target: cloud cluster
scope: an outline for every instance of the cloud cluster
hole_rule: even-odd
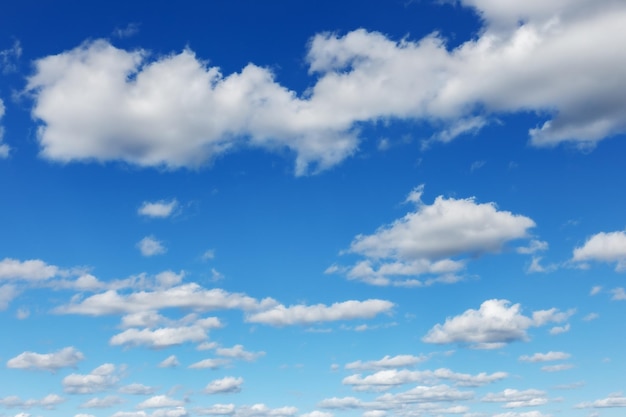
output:
[[[626,7],[622,2],[586,0],[550,2],[550,6],[535,6],[536,2],[509,2],[504,6],[488,0],[461,0],[462,5],[474,8],[485,20],[479,35],[449,50],[442,35],[434,33],[419,40],[395,41],[380,33],[358,29],[342,35],[321,32],[312,38],[306,58],[314,84],[303,96],[279,84],[270,70],[250,63],[237,73],[222,74],[218,67],[209,67],[189,49],[156,58],[144,50],[123,51],[104,40],[89,41],[71,50],[38,59],[26,89],[36,101],[31,114],[42,123],[38,133],[42,156],[58,161],[89,160],[121,160],[142,166],[197,167],[227,152],[245,146],[272,150],[286,148],[296,154],[296,173],[302,174],[336,165],[358,149],[357,124],[385,119],[426,120],[441,129],[433,139],[448,141],[461,134],[479,130],[498,114],[533,111],[552,118],[528,132],[534,146],[552,146],[566,141],[588,147],[605,138],[626,131],[626,100],[621,92],[626,86],[620,70],[626,63],[626,52],[614,46],[626,39],[622,23],[626,17]]]

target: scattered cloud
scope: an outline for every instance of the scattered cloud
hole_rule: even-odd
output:
[[[335,303],[329,306],[322,304],[308,306],[304,305],[297,305],[286,307],[283,305],[277,305],[267,310],[256,313],[250,314],[246,317],[246,321],[253,323],[259,323],[277,326],[311,324],[321,322],[344,320],[371,318],[382,313],[387,313],[393,308],[394,304],[388,301],[375,299],[359,301],[353,300]]]
[[[246,351],[242,345],[236,345],[230,348],[216,348],[216,354],[220,356],[234,359],[238,359],[250,362],[254,361],[259,358],[265,355],[265,352],[252,352]]]
[[[121,38],[128,38],[133,36],[139,32],[140,23],[129,23],[129,24],[122,28],[114,28],[116,29],[112,33],[114,37]]]
[[[66,401],[64,398],[56,394],[49,394],[41,399],[33,399],[23,400],[16,396],[10,396],[2,398],[0,396],[0,405],[9,408],[20,408],[29,409],[33,407],[39,407],[52,410],[58,405]]]
[[[601,316],[597,313],[590,313],[584,317],[583,318],[582,320],[587,322],[595,320],[599,318]]]
[[[161,362],[160,362],[158,366],[162,368],[173,368],[179,366],[180,364],[176,356],[175,355],[171,355],[165,359]]]
[[[494,203],[476,203],[474,198],[460,199],[437,197],[431,206],[420,201],[424,187],[419,185],[410,193],[406,201],[416,205],[416,210],[395,221],[391,224],[380,227],[373,235],[357,235],[350,246],[349,251],[367,258],[357,263],[346,271],[347,278],[356,279],[376,285],[389,285],[393,283],[390,277],[403,277],[433,274],[445,276],[453,274],[464,268],[464,261],[450,258],[461,256],[473,256],[501,251],[507,242],[527,237],[529,229],[534,227],[535,223],[528,217],[498,210]],[[407,279],[405,284],[424,285]],[[327,270],[328,274],[337,271],[341,268]]]
[[[3,143],[4,133],[4,128],[1,124],[0,127],[0,159],[4,159],[9,157],[10,152],[11,148],[7,145]],[[1,121],[5,113],[5,108],[4,103],[0,98],[0,121]]]
[[[143,256],[148,257],[157,255],[164,254],[167,250],[161,241],[157,240],[154,236],[147,236],[137,243],[137,247],[140,251]]]
[[[78,407],[83,408],[108,408],[112,407],[116,405],[123,404],[124,402],[122,398],[115,396],[108,396],[101,398],[93,398],[83,403]]]
[[[492,299],[482,303],[479,310],[470,309],[458,316],[447,318],[443,325],[437,324],[422,338],[423,342],[441,344],[452,343],[469,344],[470,348],[483,349],[493,349],[502,347],[511,342],[528,340],[527,330],[531,327],[541,326],[551,322],[562,322],[572,315],[574,311],[562,312],[555,309],[537,311],[533,313],[532,317],[528,317],[521,314],[521,304],[512,304],[507,300]]]
[[[616,271],[621,272],[626,270],[626,232],[622,231],[606,233],[602,232],[594,235],[587,239],[584,245],[574,249],[572,261],[576,262],[597,261],[611,263],[616,262]]]
[[[0,51],[0,69],[2,70],[2,74],[6,74],[13,73],[18,71],[18,64],[21,57],[23,51],[19,40],[15,39],[12,46],[10,48]],[[0,104],[0,117],[2,116],[1,103]]]
[[[241,387],[244,381],[243,378],[228,377],[224,377],[224,378],[211,381],[205,388],[204,391],[207,394],[216,394],[233,393],[237,393],[241,391]]]
[[[124,331],[112,337],[109,342],[113,346],[125,345],[134,346],[140,346],[142,345],[155,348],[163,348],[178,345],[189,342],[199,342],[208,339],[207,329],[201,326],[195,325],[193,326],[169,327],[154,329],[140,329],[132,328]]]
[[[190,369],[217,369],[229,364],[230,364],[230,360],[225,359],[213,358],[208,358],[210,359],[205,359],[195,363],[189,366]]]
[[[33,352],[25,352],[7,361],[7,368],[38,370],[44,370],[54,372],[62,368],[69,367],[75,367],[77,363],[84,359],[84,355],[79,351],[73,347],[66,347],[56,352],[45,354],[41,354]]]
[[[538,406],[546,404],[548,401],[547,395],[545,391],[534,389],[522,390],[522,391],[514,389],[505,389],[504,391],[497,393],[489,393],[482,398],[481,401],[486,402],[495,402],[504,403],[503,408],[516,408],[534,406]]]
[[[626,397],[623,396],[622,393],[614,393],[603,399],[596,400],[592,402],[583,402],[576,405],[576,408],[617,408],[626,407]]]
[[[152,408],[175,407],[184,406],[184,401],[176,400],[165,395],[158,395],[149,398],[142,402],[136,405],[138,409]]]
[[[619,287],[611,290],[610,291],[612,294],[611,300],[619,301],[626,300],[626,291],[623,287]]]
[[[138,210],[138,214],[146,217],[157,218],[166,218],[174,215],[176,211],[179,207],[179,202],[175,199],[169,200],[171,201],[162,200],[154,202],[150,202],[144,201],[141,206]]]
[[[114,364],[107,363],[95,368],[90,374],[71,374],[65,377],[62,381],[63,387],[65,392],[71,394],[91,394],[104,391],[113,387],[120,380]]]
[[[540,362],[545,362],[570,359],[571,355],[569,353],[556,351],[552,351],[545,353],[536,353],[531,356],[525,355],[522,356],[518,359],[523,362],[535,363]]]
[[[9,280],[38,281],[49,279],[58,275],[61,271],[57,266],[49,265],[42,261],[37,259],[22,261],[15,259],[5,258],[0,261],[0,280]]]
[[[573,368],[575,366],[572,364],[559,364],[555,365],[548,365],[541,367],[541,370],[545,372],[558,372],[568,370]]]
[[[398,355],[392,357],[388,355],[379,360],[376,360],[363,362],[359,360],[345,365],[345,369],[351,370],[364,371],[368,370],[375,371],[387,369],[406,367],[410,367],[426,361],[429,357],[422,355],[418,356],[410,355]]]
[[[122,394],[137,395],[150,395],[152,394],[157,390],[153,387],[151,387],[138,383],[134,383],[122,387],[117,391]]]

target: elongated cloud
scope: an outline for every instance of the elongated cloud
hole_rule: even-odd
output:
[[[141,206],[138,210],[138,214],[144,216],[154,218],[166,218],[174,214],[179,205],[178,200],[174,199],[170,201],[161,200],[154,202],[143,202]]]
[[[388,301],[373,299],[364,301],[356,301],[352,300],[333,304],[329,306],[322,304],[308,306],[304,305],[297,305],[286,307],[283,305],[279,305],[265,311],[251,314],[246,317],[246,321],[254,323],[260,323],[281,326],[299,324],[301,325],[322,322],[357,319],[371,318],[379,314],[388,312],[393,308],[394,304]]]
[[[485,20],[478,36],[449,51],[444,38],[435,33],[418,40],[392,40],[382,34],[359,29],[341,36],[327,32],[313,36],[306,58],[310,74],[315,77],[307,94],[299,94],[278,83],[271,71],[250,63],[236,73],[224,74],[216,67],[209,67],[189,49],[162,57],[151,57],[146,50],[120,50],[104,40],[88,41],[76,48],[36,60],[34,73],[28,80],[27,89],[36,100],[31,115],[42,122],[38,137],[43,157],[59,161],[90,160],[121,160],[142,166],[195,167],[243,146],[272,150],[286,148],[295,153],[297,174],[328,168],[356,152],[360,140],[355,132],[358,123],[387,119],[426,120],[441,128],[433,139],[448,141],[461,134],[477,132],[497,114],[533,111],[552,118],[537,127],[529,125],[529,135],[534,146],[553,146],[567,141],[587,148],[606,138],[626,131],[626,99],[622,93],[626,86],[620,70],[626,63],[626,52],[617,46],[626,42],[626,5],[608,0],[555,1],[546,6],[511,1],[504,6],[488,0],[462,0],[461,4],[475,9]]]
[[[24,352],[8,361],[7,368],[27,369],[40,370],[45,370],[53,372],[65,367],[75,367],[77,363],[84,359],[84,355],[79,351],[73,347],[67,347],[55,352],[46,354],[42,354],[33,352]]]

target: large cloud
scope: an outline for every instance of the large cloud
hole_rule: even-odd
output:
[[[35,99],[32,115],[42,122],[38,135],[44,157],[61,161],[84,160],[122,160],[143,166],[195,167],[238,147],[288,148],[296,154],[296,173],[330,167],[355,152],[359,143],[354,130],[358,123],[392,118],[429,120],[443,129],[436,137],[447,141],[460,134],[479,130],[496,114],[535,111],[553,118],[529,131],[532,145],[547,146],[567,141],[586,146],[626,130],[626,97],[621,93],[626,87],[621,70],[626,64],[626,51],[619,47],[626,39],[624,2],[605,0],[560,0],[553,2],[522,1],[462,0],[463,5],[475,8],[485,21],[478,36],[449,51],[442,36],[436,33],[417,41],[405,39],[398,42],[382,34],[359,29],[343,35],[320,33],[312,38],[307,56],[310,74],[316,77],[307,93],[300,95],[279,84],[269,70],[250,64],[237,73],[223,75],[217,67],[209,67],[189,49],[168,56],[152,57],[144,50],[125,51],[103,40],[84,43],[74,49],[37,60],[27,87]]]
[[[500,348],[510,342],[529,339],[526,330],[531,327],[544,325],[553,322],[562,322],[567,320],[575,311],[561,312],[555,309],[535,311],[531,318],[522,314],[520,304],[512,304],[507,300],[492,299],[483,302],[478,310],[470,309],[459,315],[451,318],[447,318],[444,324],[437,324],[422,338],[423,342],[441,344],[454,343],[469,344],[471,348],[486,349]]]

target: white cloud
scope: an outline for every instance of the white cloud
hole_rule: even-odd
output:
[[[176,400],[165,395],[158,395],[149,398],[142,402],[137,405],[137,409],[150,408],[177,407],[184,405],[184,401]]]
[[[141,206],[138,210],[138,214],[143,216],[155,218],[166,218],[174,214],[179,205],[178,201],[174,199],[170,201],[162,200],[154,202],[143,202]]]
[[[385,394],[377,398],[377,401],[392,406],[397,406],[403,404],[418,403],[449,402],[473,399],[473,392],[461,391],[446,385],[436,385],[434,386],[417,386],[407,391],[395,394]]]
[[[209,359],[205,359],[195,363],[189,366],[190,369],[217,369],[224,366],[229,364],[231,360],[223,359],[219,359],[211,358]]]
[[[622,23],[626,17],[626,6],[620,2],[585,0],[548,2],[547,6],[536,7],[537,2],[500,3],[486,0],[462,0],[463,5],[474,8],[485,20],[477,36],[450,50],[437,32],[416,41],[405,38],[396,42],[379,33],[359,29],[341,36],[331,33],[316,34],[310,42],[306,58],[310,74],[316,76],[311,87],[302,96],[280,85],[269,70],[250,63],[238,72],[225,75],[216,67],[209,67],[189,49],[152,59],[145,50],[125,51],[103,40],[87,42],[72,50],[38,59],[27,86],[35,101],[31,116],[43,122],[38,135],[43,157],[61,161],[84,160],[122,160],[142,166],[195,167],[242,145],[274,150],[286,147],[296,154],[296,173],[330,167],[354,153],[360,143],[355,132],[358,123],[387,119],[425,120],[442,129],[433,138],[444,141],[479,130],[496,114],[533,111],[553,118],[529,132],[533,146],[552,146],[564,142],[590,147],[604,138],[626,131],[626,100],[621,93],[626,86],[620,70],[626,63],[626,52],[616,47],[625,36]]]
[[[591,290],[589,295],[593,296],[598,294],[602,291],[603,287],[601,286],[593,286]]]
[[[171,327],[158,328],[153,330],[149,329],[140,329],[132,328],[115,335],[110,339],[109,343],[114,346],[122,345],[139,346],[143,345],[155,348],[160,348],[178,345],[188,342],[199,342],[207,339],[207,330],[201,326],[195,325],[191,326]]]
[[[520,361],[532,363],[553,361],[570,359],[571,355],[569,353],[556,351],[552,351],[545,353],[536,353],[531,356],[524,355],[519,358]]]
[[[82,408],[109,408],[123,403],[124,402],[120,397],[114,396],[108,396],[101,398],[93,398],[85,402],[78,407]]]
[[[365,405],[360,399],[353,397],[342,397],[344,398],[333,397],[333,398],[324,399],[317,405],[321,408],[332,409],[337,409],[341,410],[361,408]]]
[[[532,389],[524,390],[522,391],[514,389],[505,389],[504,391],[497,393],[489,393],[482,398],[481,401],[486,402],[499,402],[506,403],[502,406],[505,408],[514,408],[534,406],[538,406],[546,404],[548,400],[546,392],[540,390]]]
[[[590,313],[584,317],[583,318],[582,320],[587,322],[595,320],[599,318],[601,316],[597,313]]]
[[[243,360],[251,362],[265,355],[265,352],[252,352],[246,351],[242,345],[236,345],[230,348],[217,348],[216,353],[217,355],[230,358]]]
[[[460,199],[437,197],[431,206],[420,201],[424,186],[418,186],[410,193],[406,201],[416,204],[416,210],[395,221],[389,225],[382,226],[372,235],[357,235],[350,246],[349,251],[366,257],[366,260],[358,262],[347,271],[348,278],[361,280],[376,285],[398,284],[390,277],[405,277],[425,274],[448,275],[453,274],[464,268],[464,261],[450,259],[450,257],[473,256],[491,252],[499,252],[507,242],[526,237],[529,229],[536,225],[530,218],[505,211],[499,211],[494,203],[476,203],[474,198]],[[334,272],[340,268],[336,267],[326,272]],[[403,283],[408,286],[412,281],[408,280]]]
[[[55,276],[61,272],[57,266],[49,265],[42,261],[37,259],[22,261],[10,258],[6,258],[0,261],[0,280],[4,279],[9,280],[14,280],[37,281],[49,279]]]
[[[244,381],[241,377],[237,378],[233,377],[224,377],[224,378],[211,381],[205,388],[204,391],[207,394],[237,393],[241,391],[241,387]]]
[[[153,387],[148,386],[138,383],[134,383],[122,387],[117,391],[122,394],[139,395],[148,395],[152,394],[157,390]]]
[[[176,356],[175,355],[171,355],[165,359],[161,362],[160,362],[158,366],[162,368],[171,368],[179,366],[180,364]]]
[[[547,242],[534,239],[530,241],[528,246],[524,247],[519,247],[516,249],[518,253],[523,254],[533,254],[539,251],[544,251],[548,249],[548,244]]]
[[[11,284],[6,284],[1,286],[0,287],[0,311],[7,309],[11,301],[17,297],[20,293],[16,286]]]
[[[1,124],[0,127],[0,159],[8,158],[11,149],[8,145],[1,143],[3,142],[4,132],[4,128]],[[1,121],[4,115],[5,111],[4,102],[0,99],[0,121]]]
[[[64,398],[56,394],[49,394],[41,399],[33,399],[23,400],[16,396],[12,396],[0,398],[0,405],[10,408],[14,408],[16,407],[28,409],[34,407],[40,407],[52,410],[58,405],[66,401]]]
[[[11,48],[0,51],[0,68],[3,74],[13,73],[18,71],[18,62],[21,56],[23,51],[19,40],[15,39]],[[3,108],[0,100],[0,119],[3,114]]]
[[[562,326],[556,326],[551,328],[549,332],[552,335],[556,335],[568,332],[570,329],[570,325],[569,323]]]
[[[587,240],[583,246],[575,248],[573,252],[573,256],[572,260],[576,262],[594,261],[609,262],[609,263],[616,262],[616,271],[626,271],[626,232],[620,231],[607,233],[602,232],[592,236]]]
[[[66,347],[56,352],[45,354],[41,354],[33,352],[24,352],[17,356],[7,361],[7,367],[10,368],[22,369],[45,370],[53,372],[65,367],[75,367],[76,364],[84,359],[84,355],[79,351],[73,347]]]
[[[443,325],[437,324],[422,338],[423,342],[440,344],[451,343],[468,343],[472,348],[483,349],[491,349],[503,347],[507,343],[515,341],[528,339],[526,330],[531,327],[544,325],[550,322],[560,322],[570,317],[573,311],[561,312],[555,309],[536,311],[531,318],[521,314],[521,308],[520,304],[511,305],[510,301],[493,299],[483,302],[479,310],[470,309],[458,316],[447,318]]]
[[[610,395],[606,398],[597,400],[592,402],[585,402],[577,404],[575,408],[617,408],[626,407],[626,398],[620,393],[617,393]]]
[[[523,412],[511,412],[513,411],[502,413],[494,414],[493,417],[551,417],[551,415],[545,414],[539,411],[535,410],[531,411]]]
[[[508,377],[508,374],[504,372],[497,372],[492,374],[482,373],[475,375],[457,373],[445,368],[441,368],[436,370],[412,371],[404,369],[400,370],[394,369],[386,370],[382,370],[370,375],[363,377],[359,374],[352,375],[343,379],[342,384],[351,386],[357,391],[382,391],[390,389],[400,385],[417,382],[422,383],[434,384],[442,380],[448,380],[454,382],[456,386],[475,387],[484,385],[498,381]]]
[[[143,256],[148,257],[163,254],[167,251],[162,241],[157,240],[154,236],[146,236],[138,242],[136,246],[140,251]]]
[[[308,306],[304,305],[297,305],[286,307],[283,305],[278,305],[264,311],[247,315],[246,321],[254,323],[260,323],[281,326],[299,324],[308,324],[331,321],[371,318],[379,314],[388,312],[393,308],[394,304],[386,300],[369,299],[371,300],[359,301],[353,300],[335,303],[329,306],[322,304]]]
[[[619,287],[611,290],[609,291],[613,294],[611,298],[611,299],[617,301],[626,300],[626,291],[623,287]]]
[[[276,305],[276,300],[267,298],[260,301],[240,293],[230,293],[218,288],[208,290],[195,283],[190,283],[164,289],[160,288],[150,291],[141,291],[128,294],[121,294],[114,290],[111,290],[91,296],[83,300],[76,299],[71,304],[54,309],[56,313],[67,314],[81,314],[97,316],[112,314],[125,314],[148,311],[155,311],[165,308],[187,308],[201,311],[225,309],[260,310]]]
[[[116,372],[116,368],[114,364],[107,363],[95,368],[90,374],[71,374],[65,377],[62,381],[65,393],[76,394],[90,394],[104,391],[112,387],[119,381],[119,377]]]
[[[359,360],[345,365],[345,369],[354,370],[373,370],[375,371],[393,368],[410,367],[423,362],[429,358],[423,355],[418,356],[410,355],[398,355],[392,357],[388,355],[379,360],[376,360],[363,362]]]
[[[201,408],[193,410],[200,415],[228,415],[234,417],[289,417],[294,416],[297,412],[297,408],[288,406],[276,408],[269,408],[264,404],[260,404],[236,406],[233,404],[214,404],[213,406],[206,408]]]
[[[188,417],[189,415],[185,408],[181,406],[178,407],[170,409],[160,409],[156,410],[152,413],[150,417]]]
[[[555,365],[548,365],[541,367],[541,370],[545,372],[558,372],[567,370],[571,369],[575,366],[571,364],[559,364]]]

